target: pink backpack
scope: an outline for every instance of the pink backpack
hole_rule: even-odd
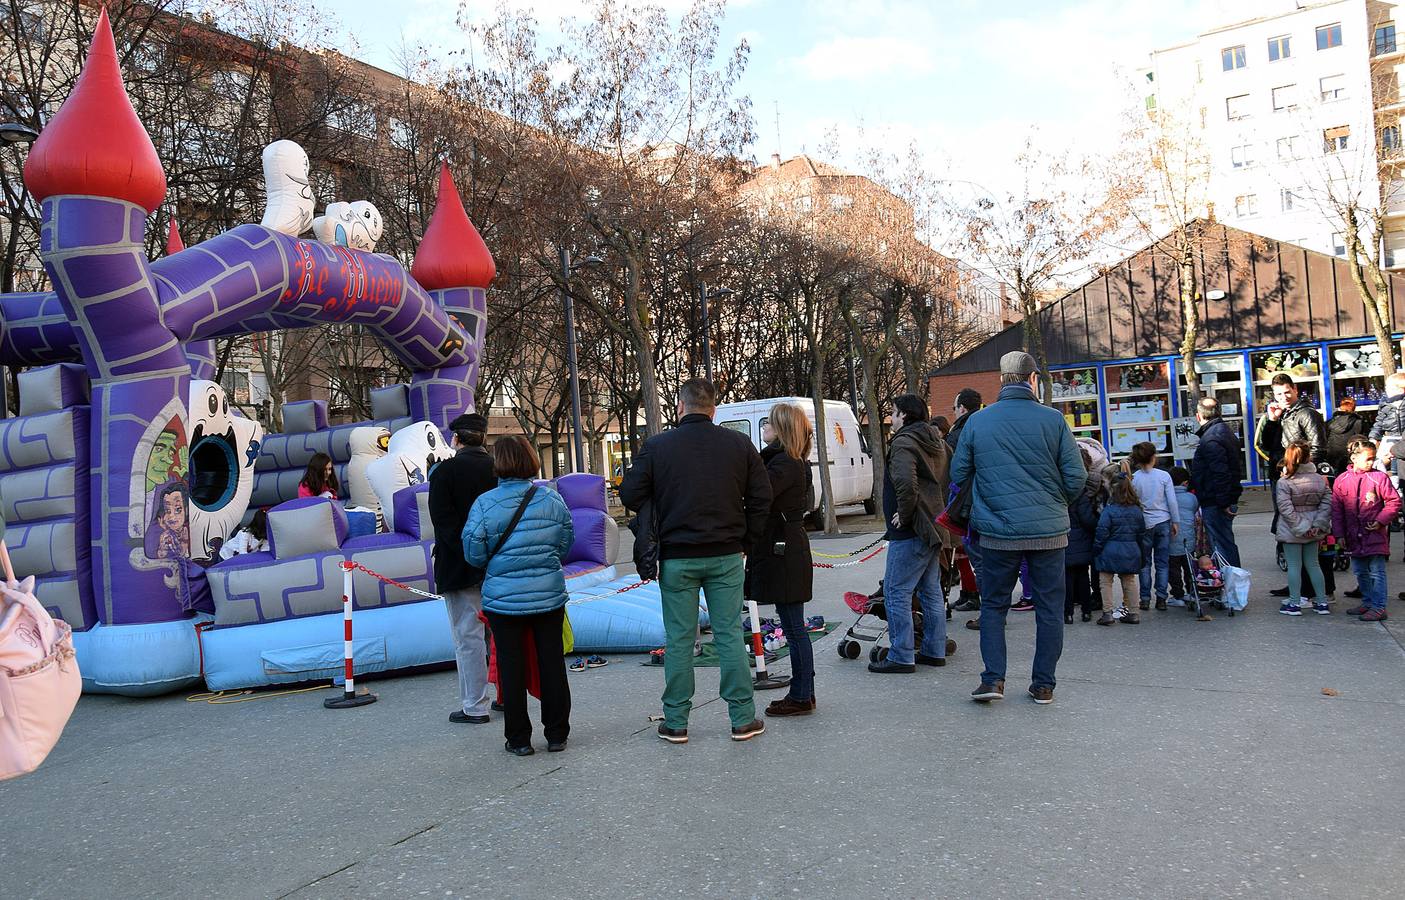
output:
[[[78,700],[82,687],[68,623],[54,620],[33,595],[34,577],[29,577],[13,588],[0,585],[0,781],[25,774],[37,768],[55,745]]]

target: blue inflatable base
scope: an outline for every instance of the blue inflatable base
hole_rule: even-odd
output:
[[[162,623],[111,626],[99,624],[87,631],[72,634],[84,692],[118,694],[130,696],[152,696],[200,685],[200,651],[195,625],[213,619],[206,614],[194,618]]]
[[[638,582],[637,576],[632,575],[595,585],[585,590],[572,590],[567,609],[578,652],[609,653],[647,652],[664,645],[665,639],[659,587],[657,582],[651,582],[621,593],[616,592]],[[708,625],[709,621],[705,605],[700,604],[699,617],[701,624]]]

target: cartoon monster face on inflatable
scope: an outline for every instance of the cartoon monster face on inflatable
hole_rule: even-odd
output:
[[[214,381],[191,380],[189,419],[190,427],[190,556],[198,561],[215,557],[221,544],[236,530],[248,506],[253,484],[254,466],[263,436],[263,428],[255,421],[231,414],[223,388]]]
[[[313,220],[312,226],[315,235],[320,242],[372,253],[383,232],[383,222],[378,209],[368,201],[356,201],[351,203],[335,202],[328,204],[323,215]]]
[[[436,463],[451,457],[454,453],[437,427],[430,422],[420,421],[398,430],[390,437],[387,455],[367,465],[367,477],[379,500],[387,527],[392,530],[396,527],[393,516],[395,492],[405,487],[426,482],[431,467]]]

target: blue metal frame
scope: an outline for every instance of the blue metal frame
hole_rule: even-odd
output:
[[[1255,402],[1251,354],[1281,350],[1317,349],[1319,356],[1319,395],[1322,399],[1324,415],[1336,407],[1335,384],[1330,372],[1330,349],[1346,346],[1358,346],[1374,341],[1368,336],[1299,343],[1272,344],[1226,351],[1210,351],[1197,356],[1221,358],[1237,355],[1240,359],[1245,394],[1244,435],[1248,460],[1245,485],[1262,486],[1267,483],[1260,471],[1260,461],[1252,446],[1258,418]],[[1105,368],[1150,363],[1166,363],[1168,367],[1170,420],[1182,417],[1179,385],[1181,358],[1179,354],[1157,355],[1050,367],[1052,372],[1095,368],[1098,391],[1096,398],[1099,411],[1099,435],[1104,449],[1111,455],[1108,421],[1108,392]],[[1399,344],[1403,334],[1397,333],[1391,338]]]

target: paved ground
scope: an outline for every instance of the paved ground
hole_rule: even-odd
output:
[[[375,682],[382,702],[354,711],[324,711],[317,693],[217,706],[171,697],[155,700],[85,697],[55,753],[37,774],[0,785],[0,897],[702,896],[1231,897],[1398,897],[1405,878],[1405,651],[1386,629],[1337,616],[1287,619],[1258,595],[1247,614],[1198,624],[1180,612],[1150,613],[1139,627],[1070,626],[1055,705],[1039,708],[1021,697],[1033,645],[1031,615],[1011,614],[1011,699],[986,708],[966,699],[980,669],[974,634],[958,627],[954,665],[912,676],[874,676],[836,655],[834,634],[817,645],[819,712],[811,718],[770,723],[767,735],[749,744],[730,743],[713,670],[701,670],[692,744],[678,748],[658,742],[646,717],[657,710],[661,672],[620,656],[608,668],[571,676],[575,707],[570,752],[519,759],[503,754],[500,726],[451,726],[444,719],[456,700],[451,672]],[[881,573],[881,558],[860,568],[818,574],[816,611],[838,617],[844,589],[871,589]],[[1247,560],[1261,575],[1255,595],[1279,583],[1266,536]],[[1243,517],[1240,531],[1265,536],[1266,516]],[[868,542],[855,536],[826,543],[830,551]]]

